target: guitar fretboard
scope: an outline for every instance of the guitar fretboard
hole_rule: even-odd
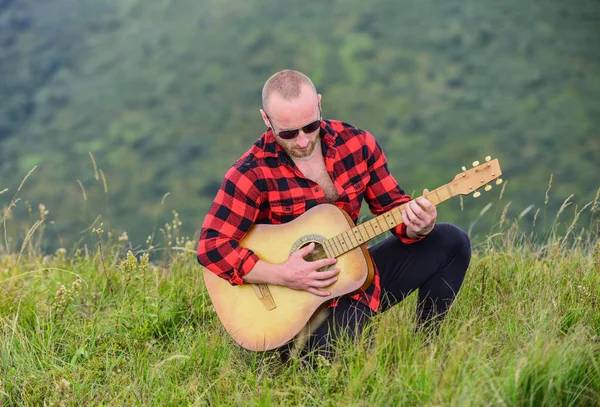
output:
[[[402,218],[401,213],[405,208],[406,204],[403,204],[385,213],[371,219],[325,241],[323,245],[329,257],[337,257],[353,249],[402,223]],[[424,197],[435,205],[447,200],[454,196],[448,183],[428,193]]]

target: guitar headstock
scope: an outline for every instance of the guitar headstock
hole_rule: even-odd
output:
[[[502,179],[499,178],[502,174],[498,159],[492,159],[489,156],[485,158],[486,163],[480,164],[477,160],[473,164],[473,168],[468,170],[464,167],[461,167],[463,171],[455,176],[452,182],[448,184],[452,191],[452,195],[466,195],[474,193],[474,197],[478,197],[481,192],[474,192],[483,187],[488,191],[493,187],[489,183],[495,180],[497,185],[502,184]]]

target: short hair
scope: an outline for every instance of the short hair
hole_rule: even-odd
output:
[[[262,94],[262,105],[264,110],[267,111],[266,107],[271,96],[275,91],[284,99],[289,101],[299,97],[303,83],[316,91],[316,89],[310,78],[300,72],[288,69],[277,72],[268,79],[263,87]]]

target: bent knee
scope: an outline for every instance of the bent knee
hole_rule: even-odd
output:
[[[450,223],[445,223],[444,225],[447,229],[445,235],[445,240],[444,244],[453,255],[460,258],[468,265],[471,257],[471,246],[470,239],[467,233],[460,228]]]

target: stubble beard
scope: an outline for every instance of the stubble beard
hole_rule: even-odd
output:
[[[309,148],[305,151],[299,152],[299,151],[293,148],[288,146],[282,145],[283,148],[290,157],[296,158],[300,158],[309,157],[314,152],[317,147],[317,141],[319,141],[319,139],[317,139],[311,142],[310,141]]]

